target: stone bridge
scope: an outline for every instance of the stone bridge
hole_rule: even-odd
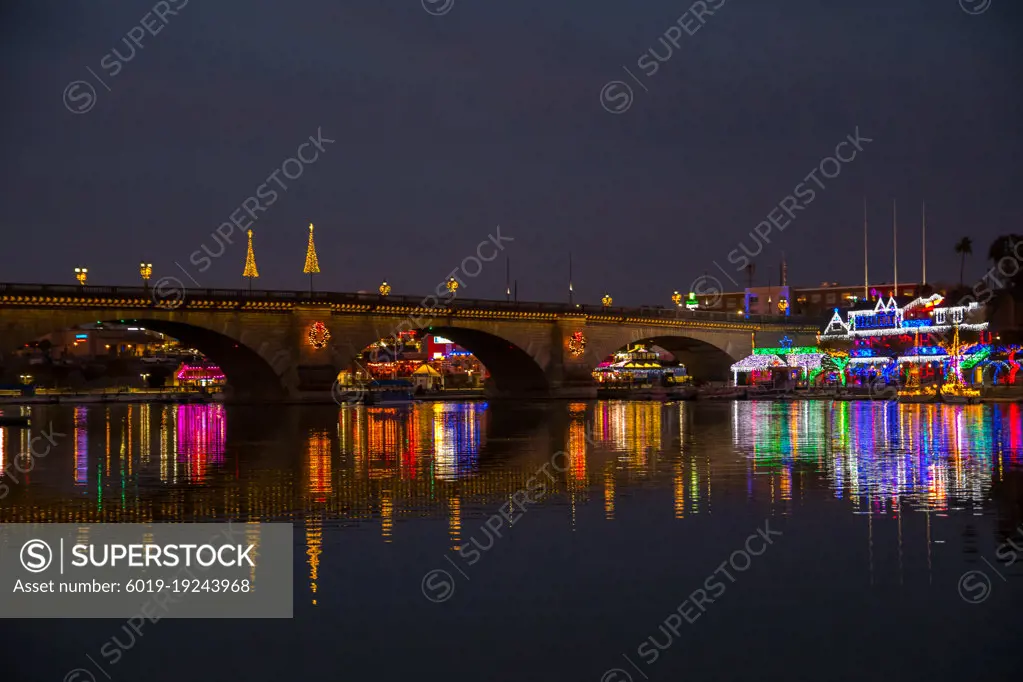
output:
[[[460,299],[454,294],[448,299],[346,293],[191,289],[163,299],[148,288],[17,284],[0,284],[0,350],[5,355],[49,333],[87,323],[126,323],[161,332],[203,352],[226,373],[230,400],[304,400],[327,397],[340,369],[352,366],[365,346],[404,330],[425,330],[450,339],[475,354],[491,373],[491,395],[566,397],[587,397],[596,394],[591,371],[609,355],[633,342],[650,341],[673,353],[696,379],[728,379],[728,365],[750,353],[756,335],[762,336],[757,345],[774,345],[787,334],[798,345],[812,345],[820,328],[818,321],[656,307],[630,308]],[[320,321],[330,333],[325,343],[312,344],[309,330]]]

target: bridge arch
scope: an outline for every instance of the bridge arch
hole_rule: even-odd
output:
[[[734,333],[723,334],[698,330],[690,332],[681,330],[666,330],[662,328],[637,328],[616,334],[594,348],[595,364],[602,362],[609,356],[634,344],[655,345],[669,352],[686,367],[688,374],[698,381],[720,381],[730,379],[730,366],[751,352],[752,340],[745,344],[738,341]]]
[[[199,351],[222,369],[227,380],[226,392],[229,399],[277,400],[286,397],[280,374],[263,348],[257,350],[227,330],[219,331],[198,323],[189,323],[147,315],[143,317],[133,317],[104,314],[108,311],[91,311],[72,315],[60,314],[47,317],[33,316],[4,326],[0,331],[0,350],[6,355],[50,333],[91,323],[136,325],[145,329],[163,334]]]
[[[528,344],[520,344],[492,332],[460,325],[436,324],[428,327],[416,329],[417,334],[431,334],[448,339],[469,351],[487,368],[492,384],[489,388],[492,395],[548,395],[550,388],[544,369],[530,351],[535,350]],[[389,335],[379,336],[378,329],[366,335],[360,335],[356,344],[349,345],[347,355],[356,360],[365,348]],[[351,361],[344,366],[351,367]]]
[[[497,392],[503,394],[547,393],[549,386],[544,371],[528,352],[505,338],[481,330],[455,326],[434,326],[424,331],[450,339],[473,354],[486,366]]]

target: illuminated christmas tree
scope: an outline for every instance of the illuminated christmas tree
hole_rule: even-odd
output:
[[[243,277],[249,278],[249,289],[252,290],[252,279],[259,277],[259,275],[256,264],[253,247],[253,232],[250,228],[248,232],[248,245],[245,265],[243,273]]]
[[[314,227],[312,223],[309,224],[309,233],[305,263],[303,273],[310,275],[310,293],[313,293],[312,275],[320,273],[313,235]]]

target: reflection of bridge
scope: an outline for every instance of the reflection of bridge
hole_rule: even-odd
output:
[[[786,334],[796,341],[812,342],[820,325],[807,320],[661,308],[630,308],[457,299],[357,294],[197,289],[171,292],[130,287],[0,284],[0,348],[8,352],[52,331],[92,322],[130,322],[173,337],[202,351],[223,368],[236,397],[270,399],[299,398],[329,390],[339,369],[349,366],[364,347],[377,340],[410,329],[431,329],[473,352],[490,370],[496,393],[515,395],[593,395],[592,370],[602,359],[630,343],[649,340],[673,353],[697,379],[726,379],[729,365],[750,352],[755,333],[764,333],[770,343]],[[329,330],[329,339],[317,339],[309,330],[319,321]]]

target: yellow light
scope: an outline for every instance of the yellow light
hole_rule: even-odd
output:
[[[609,307],[613,304],[613,299],[609,293],[605,293],[601,300],[603,307]]]
[[[379,287],[379,293],[383,296],[388,296],[391,291],[391,287],[386,280],[381,283]]]
[[[682,297],[680,293],[676,290],[672,295],[671,299],[676,306],[679,306],[681,303]]]
[[[77,280],[83,287],[86,283],[88,275],[88,268],[76,267],[74,271],[75,271],[75,276]]]
[[[152,269],[153,267],[151,263],[142,262],[139,266],[139,271],[140,275],[145,282],[148,282],[152,274]]]
[[[459,286],[458,281],[454,279],[456,278],[450,277],[446,284],[448,291],[455,294]]]

